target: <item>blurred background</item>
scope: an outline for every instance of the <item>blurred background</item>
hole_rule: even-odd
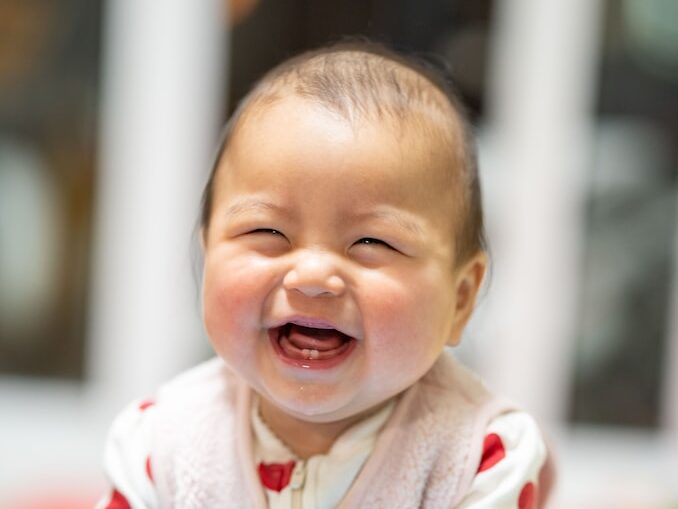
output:
[[[200,197],[222,123],[254,81],[269,68],[292,54],[350,35],[366,35],[449,68],[477,129],[493,268],[487,286],[458,355],[502,391],[537,416],[551,436],[560,473],[551,509],[666,509],[678,507],[678,183],[678,3],[668,0],[571,0],[563,3],[522,0],[227,0],[144,2],[135,0],[0,0],[0,508],[88,508],[107,487],[100,465],[107,428],[116,412],[130,399],[150,395],[161,381],[212,355],[199,321],[200,256],[196,233]]]

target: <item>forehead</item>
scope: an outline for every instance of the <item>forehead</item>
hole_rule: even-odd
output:
[[[453,167],[454,154],[450,153],[449,146],[438,139],[443,136],[429,126],[421,125],[426,121],[413,114],[411,119],[397,121],[392,118],[355,118],[350,120],[316,103],[290,94],[262,106],[255,106],[247,114],[236,130],[222,161],[219,180],[229,185],[222,186],[230,190],[250,188],[274,187],[285,182],[296,182],[319,186],[340,185],[360,189],[362,195],[386,196],[403,203],[425,199],[429,204],[433,195],[437,196],[437,207],[443,206],[440,200],[452,198],[456,171]]]

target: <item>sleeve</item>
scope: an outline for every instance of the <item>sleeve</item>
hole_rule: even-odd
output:
[[[96,504],[95,509],[154,509],[158,506],[153,477],[151,451],[151,439],[153,435],[154,404],[153,400],[140,400],[132,403],[117,416],[110,429],[105,448],[104,459],[104,471],[110,483],[110,491]]]
[[[539,502],[539,481],[542,470],[547,463],[547,448],[534,418],[523,412],[516,411],[498,416],[490,422],[484,441],[481,461],[468,493],[457,509],[537,509]]]

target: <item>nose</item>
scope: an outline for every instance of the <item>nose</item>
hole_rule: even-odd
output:
[[[309,297],[332,296],[339,296],[345,291],[345,281],[340,275],[335,262],[330,254],[314,252],[306,252],[299,256],[293,266],[285,276],[283,280],[283,286],[286,290],[297,291]]]

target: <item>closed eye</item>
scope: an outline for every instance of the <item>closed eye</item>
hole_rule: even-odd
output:
[[[379,239],[369,237],[365,237],[358,240],[356,244],[360,245],[375,246],[382,246],[391,249],[395,249],[391,245]]]
[[[264,228],[258,228],[260,229],[256,229],[249,232],[248,233],[252,234],[257,233],[261,233],[274,235],[278,235],[284,237],[284,235],[279,231],[274,229]]]
[[[243,243],[252,250],[266,256],[277,256],[282,254],[289,249],[290,243],[288,239],[281,231],[271,228],[255,228],[244,233],[241,238]]]

